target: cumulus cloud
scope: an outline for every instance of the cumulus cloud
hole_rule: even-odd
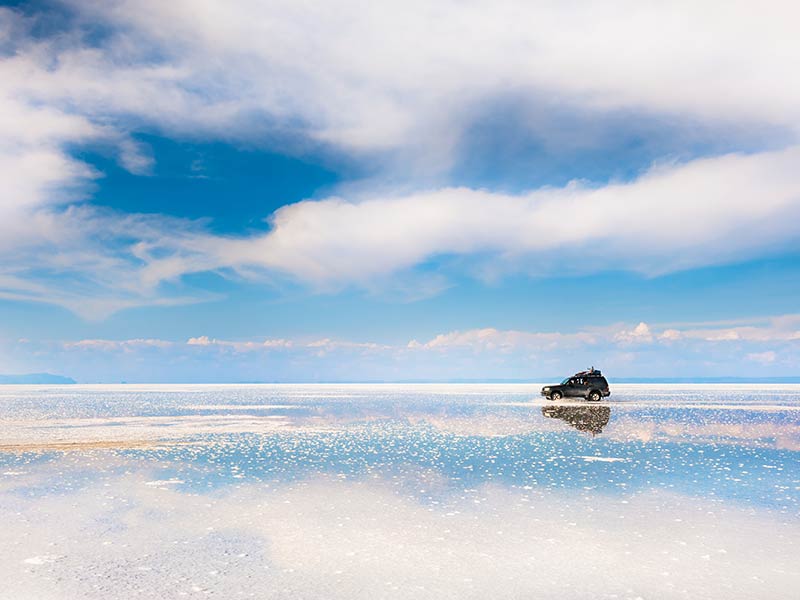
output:
[[[668,344],[678,341],[696,341],[717,343],[732,342],[800,342],[800,315],[782,315],[753,320],[749,323],[731,326],[726,322],[687,324],[682,328],[639,322],[636,326],[621,323],[600,327],[590,325],[573,332],[505,330],[490,327],[486,328],[450,331],[438,334],[426,341],[413,339],[404,344],[384,344],[375,342],[325,338],[311,339],[266,338],[253,340],[229,340],[213,338],[205,335],[187,338],[185,346],[209,349],[229,349],[241,352],[281,350],[304,350],[318,351],[345,350],[444,351],[465,349],[477,352],[506,353],[523,349],[545,349],[560,346],[604,345],[611,344],[623,347],[635,344],[647,345]],[[125,340],[85,339],[62,344],[67,349],[102,349],[144,347],[175,347],[181,345],[177,342],[159,339],[131,339]],[[776,356],[774,351],[748,355],[749,359],[773,362]],[[30,340],[19,340],[26,343]]]
[[[591,326],[572,333],[552,332],[528,332],[509,330],[503,331],[492,328],[458,331],[441,334],[424,343],[413,340],[408,344],[409,348],[426,350],[467,348],[477,351],[514,351],[527,348],[544,348],[568,345],[606,345],[611,344],[623,347],[633,345],[668,345],[675,342],[735,343],[740,342],[754,343],[787,342],[800,342],[800,315],[780,315],[732,325],[728,322],[688,323],[681,328],[640,322],[635,327],[624,323],[601,327]],[[775,351],[748,354],[748,359],[768,363],[773,362],[776,357]]]
[[[648,343],[653,342],[653,335],[647,323],[641,322],[631,330],[624,329],[618,332],[614,336],[614,341],[623,344]]]
[[[667,324],[639,322],[584,327],[568,331],[485,328],[447,331],[423,338],[392,342],[319,337],[293,338],[267,337],[230,340],[201,335],[182,340],[146,339],[90,339],[56,342],[34,342],[23,340],[0,347],[22,370],[63,372],[81,381],[273,381],[313,381],[370,380],[525,379],[555,376],[594,364],[615,377],[648,376],[697,377],[698,355],[708,376],[783,376],[788,368],[800,367],[800,315],[784,315],[734,323],[726,322]]]

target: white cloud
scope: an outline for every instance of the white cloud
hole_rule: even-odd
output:
[[[68,457],[53,463],[35,464],[9,482],[0,511],[10,543],[0,546],[0,571],[10,598],[105,598],[107,581],[135,582],[115,590],[115,598],[167,598],[208,593],[221,597],[236,597],[257,589],[265,596],[339,599],[394,598],[536,597],[574,599],[634,596],[669,598],[703,597],[710,589],[724,589],[726,598],[792,597],[797,583],[792,560],[799,528],[796,520],[756,507],[721,506],[719,501],[661,492],[607,494],[585,489],[581,497],[540,486],[532,490],[491,484],[460,491],[436,473],[404,471],[390,479],[377,473],[364,482],[321,477],[291,482],[253,483],[247,480],[209,494],[186,490],[145,459],[103,456],[104,478],[61,493],[27,493],[64,472],[74,474],[79,464]],[[178,480],[203,482],[201,474],[176,463]],[[584,577],[576,577],[576,564],[587,565]],[[782,535],[754,536],[754,532],[774,531]],[[429,489],[418,499],[412,490]],[[437,498],[436,504],[423,499],[426,494]]]
[[[758,343],[781,342],[800,342],[800,315],[782,315],[751,320],[751,324],[728,327],[720,323],[684,324],[682,328],[640,322],[635,326],[623,323],[605,326],[586,326],[573,332],[504,330],[491,327],[447,332],[438,334],[426,341],[411,340],[404,344],[385,344],[369,341],[323,338],[300,339],[268,338],[245,340],[229,340],[212,338],[205,335],[187,338],[185,344],[161,339],[131,339],[125,340],[87,339],[62,343],[66,349],[102,349],[142,347],[176,347],[183,345],[199,348],[229,348],[240,352],[282,350],[330,351],[334,350],[415,351],[445,351],[466,349],[473,352],[505,353],[523,350],[612,344],[624,347],[632,344],[651,345],[667,345],[677,342],[749,342]],[[748,354],[748,359],[772,362],[776,356],[775,351]]]
[[[767,343],[776,342],[787,343],[800,342],[800,315],[783,315],[751,320],[752,324],[729,327],[719,323],[685,324],[682,329],[640,322],[635,326],[623,323],[605,326],[586,326],[573,332],[504,330],[489,327],[440,333],[426,341],[411,340],[404,344],[384,344],[375,342],[324,338],[306,339],[267,338],[251,340],[226,340],[202,336],[190,337],[184,344],[199,349],[229,349],[237,352],[278,351],[308,352],[320,356],[333,351],[369,351],[402,354],[433,351],[444,353],[464,350],[476,353],[501,354],[593,346],[604,346],[625,348],[631,345],[670,345],[676,343]],[[65,349],[118,349],[142,347],[170,348],[182,345],[172,341],[155,339],[108,340],[101,339],[86,339],[62,344]],[[747,359],[765,364],[774,362],[777,354],[772,350],[747,354]]]
[[[632,329],[624,329],[615,334],[613,340],[624,345],[630,344],[643,343],[649,343],[653,341],[653,336],[649,326],[645,322],[640,322],[637,326]]]
[[[27,87],[34,93],[55,93],[94,112],[123,111],[137,115],[157,113],[156,119],[164,128],[214,130],[230,127],[229,135],[242,135],[254,115],[263,114],[279,125],[296,119],[311,137],[354,148],[370,149],[416,145],[448,152],[477,104],[508,95],[549,96],[585,110],[628,109],[730,123],[753,122],[797,128],[800,123],[800,88],[795,73],[799,54],[792,25],[799,15],[795,3],[771,0],[767,5],[732,4],[719,11],[704,3],[680,2],[643,5],[617,0],[605,4],[513,1],[443,2],[433,7],[419,0],[397,4],[348,1],[332,6],[272,0],[259,2],[121,0],[111,7],[105,2],[72,1],[72,6],[87,18],[116,28],[101,49],[67,48],[47,80],[35,79]]]
[[[487,328],[462,331],[455,331],[438,335],[429,341],[424,343],[413,340],[406,346],[412,350],[435,350],[446,351],[456,349],[466,349],[477,352],[493,352],[506,353],[528,348],[554,348],[558,346],[568,345],[591,344],[597,343],[599,337],[589,332],[581,332],[570,334],[555,332],[528,332],[512,330],[501,331],[494,328]]]
[[[200,336],[198,337],[192,337],[187,340],[186,344],[190,346],[230,348],[238,352],[244,352],[261,350],[284,349],[292,348],[294,344],[292,341],[284,339],[266,339],[262,341],[232,341],[213,339],[206,336]]]
[[[0,268],[0,297],[62,305],[88,319],[101,319],[118,310],[143,305],[170,305],[190,303],[215,296],[195,291],[189,296],[180,290],[169,292],[163,284],[178,281],[181,275],[193,269],[183,268],[190,260],[194,270],[208,270],[219,267],[218,262],[211,263],[193,248],[192,239],[204,235],[190,222],[156,216],[122,215],[93,209],[87,206],[49,207],[45,205],[19,211],[11,221],[0,229],[10,229],[16,243],[0,244],[0,255],[5,260]],[[149,255],[160,251],[162,257],[158,264],[148,268]]]
[[[359,342],[343,340],[336,340],[328,338],[322,338],[306,343],[305,347],[316,351],[317,355],[322,355],[329,352],[337,350],[345,350],[367,352],[388,350],[393,348],[391,346],[372,342]]]
[[[541,276],[555,271],[578,272],[626,269],[653,274],[765,255],[795,246],[800,236],[800,178],[796,168],[800,150],[794,149],[748,156],[731,155],[654,169],[631,183],[592,187],[579,184],[515,195],[461,188],[449,188],[394,197],[367,197],[349,201],[338,198],[297,203],[275,212],[270,233],[244,238],[215,237],[187,221],[154,217],[118,216],[85,208],[56,212],[43,207],[11,221],[23,231],[38,233],[5,252],[18,259],[5,268],[5,295],[62,303],[89,316],[102,316],[115,309],[143,303],[184,302],[192,298],[163,296],[162,285],[177,282],[188,273],[228,269],[252,277],[253,268],[282,273],[325,290],[353,283],[365,287],[438,257],[451,255],[492,256],[491,268],[499,271],[520,270]],[[73,274],[70,285],[54,291],[30,273],[45,268]],[[80,300],[87,295],[95,297],[97,309]],[[75,284],[83,278],[87,290]]]
[[[440,173],[448,167],[464,131],[484,105],[511,95],[532,106],[530,127],[537,127],[537,98],[548,97],[576,112],[630,111],[675,121],[714,123],[729,129],[777,127],[781,136],[764,144],[796,143],[800,120],[800,79],[796,77],[795,4],[787,2],[730,5],[722,12],[698,3],[636,5],[620,0],[602,5],[510,2],[369,4],[348,1],[334,7],[283,2],[123,1],[71,3],[79,26],[50,37],[31,36],[35,20],[1,7],[0,110],[0,297],[58,303],[92,319],[129,306],[191,302],[203,296],[178,289],[182,275],[205,271],[232,271],[251,277],[254,268],[280,272],[328,290],[351,283],[368,287],[428,260],[451,255],[491,256],[489,271],[519,270],[539,274],[559,270],[586,272],[614,268],[653,274],[753,257],[795,247],[800,236],[800,149],[734,155],[658,166],[632,182],[595,186],[583,183],[513,195],[460,187],[387,194],[372,192],[287,206],[273,215],[270,234],[237,239],[212,236],[195,224],[167,218],[124,216],[75,205],[88,197],[87,186],[99,175],[70,155],[71,148],[92,142],[114,146],[120,164],[134,173],[147,173],[153,164],[147,150],[131,140],[131,131],[154,130],[175,136],[288,144],[287,151],[300,151],[304,139],[363,156],[386,150],[408,172]],[[88,37],[80,24],[105,27],[103,36]],[[550,144],[547,125],[535,133]]]
[[[260,340],[228,340],[212,338],[205,335],[187,338],[185,345],[199,350],[228,350],[240,353],[263,351],[283,351],[296,350],[300,352],[306,351],[318,356],[337,350],[352,351],[378,351],[392,349],[392,346],[370,342],[363,342],[325,338],[309,340],[294,340],[279,338],[268,338]],[[75,349],[108,351],[113,350],[122,350],[127,351],[136,349],[153,348],[165,349],[170,348],[179,348],[180,343],[168,340],[149,338],[143,339],[113,340],[109,339],[86,339],[62,343],[63,348],[68,350]]]
[[[26,94],[25,86],[48,76],[51,46],[59,46],[56,41],[33,43],[28,36],[31,23],[7,8],[0,8],[0,27],[14,51],[0,55],[0,160],[0,298],[46,302],[63,305],[88,318],[102,318],[115,310],[142,304],[168,304],[193,300],[179,296],[165,297],[148,290],[137,277],[138,264],[128,251],[131,242],[163,237],[160,232],[170,221],[159,217],[122,216],[81,205],[89,195],[91,183],[102,174],[70,155],[69,149],[89,144],[110,144],[119,146],[121,164],[135,172],[146,172],[150,162],[124,130],[108,124],[108,120],[81,113],[79,107],[66,106],[51,97],[32,98]]]
[[[766,254],[789,247],[794,248],[800,236],[800,147],[748,156],[735,154],[654,168],[634,181],[595,187],[574,183],[562,188],[545,188],[517,196],[472,189],[449,188],[394,197],[368,197],[352,201],[336,198],[288,205],[273,215],[273,230],[263,237],[215,242],[206,251],[217,254],[220,264],[261,265],[319,284],[367,281],[443,255],[493,254],[498,269],[517,268],[540,274],[560,269],[578,273],[620,268],[655,274]]]
[[[594,365],[613,377],[784,376],[800,367],[800,315],[784,315],[734,323],[619,323],[603,326],[588,324],[575,330],[505,330],[491,327],[443,332],[405,341],[334,339],[322,337],[290,338],[266,337],[232,340],[200,335],[177,341],[154,338],[119,340],[94,338],[70,341],[0,340],[0,354],[18,372],[52,372],[68,375],[79,381],[204,382],[279,381],[374,381],[550,378]]]
[[[778,342],[787,343],[800,342],[800,315],[782,315],[752,320],[748,323],[730,327],[723,323],[686,324],[680,329],[641,322],[634,326],[622,324],[601,327],[589,326],[572,333],[552,332],[528,332],[509,330],[503,331],[492,328],[458,331],[440,334],[423,344],[413,339],[407,347],[416,350],[442,350],[467,349],[488,352],[509,352],[537,348],[596,345],[604,346],[609,344],[624,347],[635,344],[644,345],[669,345],[677,342],[730,343],[765,343]],[[768,364],[774,361],[776,354],[772,351],[747,354],[748,359]]]
[[[712,323],[696,325],[688,324],[680,329],[666,329],[659,337],[664,340],[699,340],[711,342],[771,342],[778,341],[785,342],[800,341],[800,315],[792,314],[742,322],[732,325],[728,323]]]
[[[754,361],[760,363],[764,365],[768,365],[774,363],[778,355],[773,351],[764,351],[766,352],[754,353],[750,353],[745,357],[749,360]]]
[[[68,342],[64,343],[65,349],[75,349],[109,351],[130,351],[147,348],[168,348],[174,345],[171,341],[149,338],[147,339],[112,340],[102,339],[86,339],[73,342]]]

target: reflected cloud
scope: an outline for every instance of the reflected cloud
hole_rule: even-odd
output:
[[[236,597],[258,591],[259,597],[357,600],[363,598],[555,598],[706,597],[710,588],[731,599],[791,597],[798,583],[795,561],[800,524],[777,515],[730,507],[722,512],[717,502],[661,492],[614,498],[587,491],[579,498],[567,493],[508,488],[492,484],[464,490],[440,503],[408,495],[388,478],[359,482],[320,477],[284,485],[243,484],[224,493],[200,494],[183,489],[179,479],[159,479],[158,469],[135,469],[131,463],[129,474],[107,478],[81,489],[6,498],[0,506],[5,531],[0,549],[0,575],[9,598],[173,598],[189,594]],[[590,576],[576,578],[576,563]],[[760,531],[778,532],[768,537],[752,535]]]

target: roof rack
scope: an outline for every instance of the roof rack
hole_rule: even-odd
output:
[[[593,376],[598,377],[602,376],[601,371],[592,367],[590,370],[582,371],[577,373],[572,377],[582,377]]]

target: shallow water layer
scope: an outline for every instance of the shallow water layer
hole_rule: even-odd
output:
[[[173,598],[181,596],[240,598],[797,598],[800,571],[800,385],[616,385],[610,400],[598,404],[544,401],[535,385],[256,385],[250,386],[2,386],[0,399],[0,598]]]

